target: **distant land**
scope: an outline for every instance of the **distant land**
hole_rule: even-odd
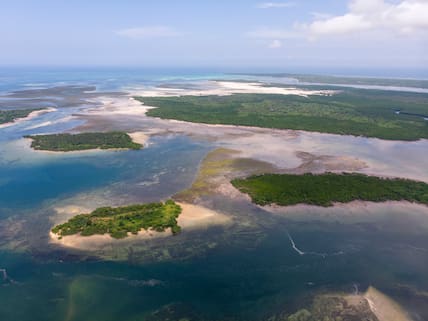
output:
[[[357,200],[376,202],[381,202],[393,200],[398,201],[404,200],[417,203],[428,204],[428,184],[411,180],[394,178],[390,179],[368,176],[362,174],[350,173],[337,174],[333,173],[328,173],[316,175],[310,173],[301,175],[283,174],[267,174],[240,179],[241,178],[232,180],[232,185],[240,191],[249,195],[254,203],[261,205],[267,205],[274,204],[282,206],[286,206],[300,204],[307,204],[327,207],[333,206],[335,202],[342,203],[346,203]]]
[[[385,78],[365,77],[340,76],[326,75],[296,74],[289,73],[253,73],[244,75],[280,78],[290,78],[298,80],[300,82],[308,83],[327,84],[350,85],[360,85],[381,86],[422,88],[428,89],[428,79]]]
[[[89,133],[71,134],[67,133],[44,135],[29,135],[24,137],[32,139],[31,147],[37,150],[53,151],[62,152],[97,149],[132,149],[136,150],[142,148],[142,145],[134,142],[128,134],[124,132],[95,132]]]
[[[345,135],[372,137],[390,140],[404,140],[411,141],[423,138],[428,138],[428,123],[424,118],[416,115],[426,115],[428,111],[428,94],[344,88],[330,96],[313,96],[303,97],[295,95],[255,94],[238,94],[226,96],[191,96],[169,97],[134,97],[147,105],[157,107],[146,112],[149,116],[200,123],[251,126],[268,128],[302,130]],[[402,113],[395,113],[398,109]]]

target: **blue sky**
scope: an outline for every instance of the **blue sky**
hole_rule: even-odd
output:
[[[428,64],[428,0],[320,0],[260,1],[228,0],[206,1],[184,0],[180,1],[164,0],[149,1],[125,0],[85,0],[2,0],[0,6],[0,34],[1,40],[0,65],[66,65],[159,66],[191,66],[275,68],[285,69],[289,66],[324,67],[383,68],[427,68]]]

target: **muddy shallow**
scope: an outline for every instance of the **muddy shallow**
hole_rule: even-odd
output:
[[[45,320],[80,320],[90,311],[97,311],[97,318],[104,320],[130,320],[154,314],[185,317],[194,316],[215,320],[234,318],[245,320],[265,320],[274,315],[289,314],[309,306],[314,295],[334,291],[353,293],[356,284],[363,291],[372,284],[402,304],[415,320],[427,318],[428,214],[428,207],[406,203],[353,203],[328,209],[314,207],[260,208],[232,189],[228,183],[229,177],[269,170],[290,172],[355,171],[379,175],[404,177],[428,181],[428,170],[424,164],[428,141],[402,142],[314,133],[226,126],[214,126],[146,118],[145,109],[128,96],[92,96],[79,105],[53,112],[2,130],[0,149],[0,231],[1,235],[0,268],[6,268],[11,279],[0,286],[1,314],[7,317],[18,314],[19,320],[30,320],[43,315]],[[133,240],[83,251],[69,249],[49,243],[49,230],[58,219],[58,212],[63,215],[100,206],[166,199],[175,196],[227,215],[230,225],[205,225],[203,229],[191,229],[175,237]],[[147,147],[140,151],[101,151],[78,154],[50,154],[33,152],[20,137],[28,133],[101,130],[112,129],[138,132],[146,139]],[[192,186],[201,174],[204,185]],[[207,160],[210,151],[215,157]],[[214,153],[218,149],[230,152]]]

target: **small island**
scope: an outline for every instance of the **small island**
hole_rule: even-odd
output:
[[[73,134],[65,133],[45,135],[29,135],[23,137],[32,139],[31,147],[36,150],[62,152],[97,149],[130,149],[137,150],[142,148],[142,144],[135,143],[127,133],[123,132],[118,132],[97,132]]]
[[[0,110],[0,124],[3,124],[12,123],[19,119],[25,118],[29,116],[30,114],[34,112],[44,110],[41,108],[37,108],[35,109],[12,110]]]
[[[286,206],[300,204],[306,204],[326,207],[333,206],[335,202],[340,203],[347,203],[356,200],[376,202],[393,201],[402,201],[402,200],[424,204],[428,204],[428,184],[406,179],[389,179],[355,173],[344,173],[340,174],[330,173],[321,174],[317,175],[308,173],[303,175],[283,174],[267,174],[236,179],[232,180],[232,185],[240,191],[249,195],[254,203],[264,206],[274,204],[281,206]]]
[[[109,234],[112,237],[118,239],[127,237],[129,232],[135,235],[142,230],[153,230],[157,232],[162,232],[169,228],[173,234],[177,234],[181,231],[181,227],[177,223],[177,219],[183,209],[171,199],[163,203],[161,202],[157,203],[139,204],[113,208],[111,207],[101,207],[88,214],[80,214],[73,217],[65,223],[55,226],[51,231],[60,239],[65,236],[77,234],[81,236],[85,236]]]

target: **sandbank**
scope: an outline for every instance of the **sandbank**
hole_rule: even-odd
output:
[[[267,86],[262,83],[254,82],[217,81],[208,81],[206,88],[194,89],[172,88],[157,87],[134,91],[132,95],[143,97],[166,97],[189,96],[214,95],[219,96],[226,96],[234,94],[269,94],[296,95],[306,97],[312,95],[330,96],[338,92],[337,91],[331,90],[314,90],[302,89],[290,86],[291,87],[283,87]]]
[[[379,321],[411,321],[411,319],[400,305],[396,302],[387,296],[371,286],[364,295],[364,298],[368,301],[371,311],[375,314]]]
[[[144,146],[145,146],[149,138],[149,136],[145,133],[140,131],[138,132],[127,133],[131,138],[134,143],[140,144]]]
[[[49,233],[50,239],[50,243],[60,245],[66,247],[83,250],[95,250],[108,245],[124,243],[140,240],[147,240],[168,237],[173,235],[169,228],[163,232],[159,232],[152,230],[142,230],[136,235],[128,232],[128,237],[121,239],[116,239],[107,234],[101,235],[84,236],[76,235],[72,235],[60,237],[56,234],[50,231]],[[185,203],[177,203],[182,207],[182,211],[177,220],[178,224],[182,229],[182,233],[186,233],[186,231],[197,229],[202,229],[216,225],[226,225],[231,223],[231,219],[226,215],[201,206]],[[90,212],[90,210],[81,207],[77,205],[70,205],[68,206],[55,209],[60,216],[67,219],[77,214]]]

